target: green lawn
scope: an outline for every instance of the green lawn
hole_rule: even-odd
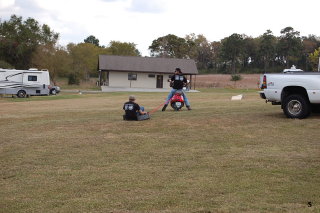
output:
[[[25,99],[0,98],[0,212],[150,212],[310,212],[320,212],[320,133],[319,128],[320,114],[312,114],[308,119],[298,120],[285,118],[280,107],[267,104],[258,97],[257,91],[249,90],[204,89],[199,93],[188,93],[193,110],[176,112],[169,108],[164,112],[155,112],[150,120],[138,122],[122,120],[122,105],[131,93],[75,94],[60,94],[55,97],[33,97]],[[135,93],[138,103],[144,106],[150,111],[160,105],[167,93]],[[231,95],[244,94],[245,98],[241,101],[230,101]]]

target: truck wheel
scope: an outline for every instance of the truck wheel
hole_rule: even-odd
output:
[[[17,94],[17,97],[21,98],[25,98],[26,96],[26,92],[23,90],[19,90]]]
[[[311,111],[310,103],[309,102],[305,96],[299,95],[291,95],[286,98],[285,97],[283,108],[284,114],[289,118],[295,118],[302,119],[308,117]]]
[[[57,93],[55,89],[52,89],[50,93],[53,95],[56,95]]]

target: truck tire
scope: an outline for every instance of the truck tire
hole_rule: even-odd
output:
[[[309,116],[311,111],[311,107],[309,102],[306,97],[302,95],[297,94],[295,95],[291,95],[285,98],[283,105],[283,111],[285,115],[289,118],[296,118],[301,119],[305,118]]]
[[[57,95],[57,93],[55,89],[52,89],[50,92],[51,95]]]
[[[26,92],[23,90],[19,90],[17,93],[17,97],[21,98],[25,98],[26,96]]]

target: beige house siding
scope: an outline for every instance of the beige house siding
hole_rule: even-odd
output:
[[[109,71],[109,87],[118,87],[139,88],[156,88],[157,82],[157,75],[162,75],[163,77],[163,88],[170,88],[168,81],[169,77],[169,74],[164,74],[146,73],[142,73],[125,72],[121,72]],[[133,74],[137,74],[137,80],[128,80],[128,73]],[[149,74],[154,75],[156,76],[152,78],[148,76]]]
[[[158,80],[157,76],[163,76],[162,88],[166,89],[170,89],[168,81],[169,75],[172,75],[177,67],[181,68],[182,71],[185,76],[189,76],[190,86],[194,85],[192,76],[197,75],[198,72],[195,61],[191,59],[161,58],[153,57],[124,56],[105,55],[99,55],[98,67],[99,75],[99,84],[105,86],[121,88],[145,88],[156,89]],[[137,80],[128,80],[128,73],[137,74]],[[155,75],[155,78],[147,76],[150,74]]]

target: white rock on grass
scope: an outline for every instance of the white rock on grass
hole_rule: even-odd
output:
[[[231,100],[242,100],[243,99],[243,95],[241,93],[240,95],[234,96],[231,97]]]

